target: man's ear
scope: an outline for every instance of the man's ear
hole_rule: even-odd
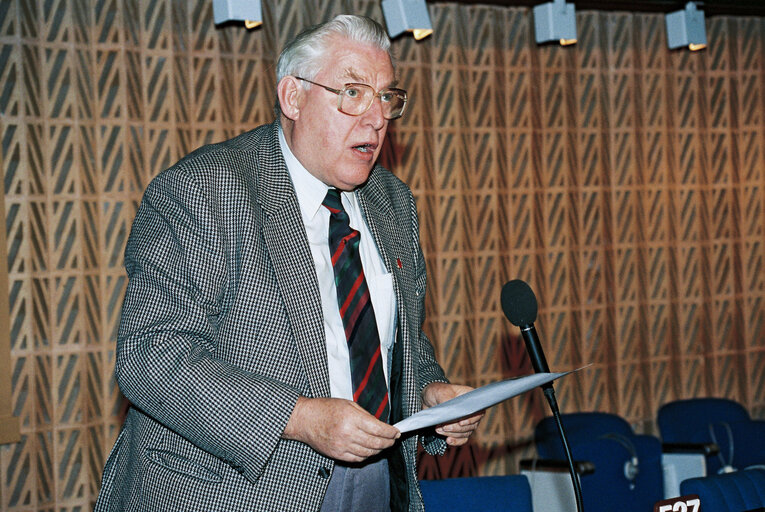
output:
[[[277,86],[277,93],[281,110],[284,115],[289,119],[295,121],[299,116],[305,90],[301,86],[296,78],[291,76],[285,76],[279,82]]]

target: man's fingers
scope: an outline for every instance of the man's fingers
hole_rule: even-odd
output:
[[[449,446],[460,446],[464,445],[468,442],[469,438],[469,437],[462,438],[448,437],[447,436],[446,441]]]
[[[378,420],[354,402],[340,399],[324,398],[307,399],[302,397],[298,402],[283,435],[287,438],[305,442],[321,453],[329,457],[346,462],[359,462],[392,446],[400,435],[398,429]]]
[[[471,432],[475,430],[483,417],[483,413],[466,418],[464,418],[456,422],[442,425],[438,428],[441,430],[448,433],[455,432]]]
[[[473,416],[461,420],[457,422],[443,425],[436,428],[437,433],[446,437],[446,442],[451,446],[460,446],[466,443],[470,437],[474,433],[483,417],[484,413],[482,412]]]
[[[394,440],[401,436],[399,430],[391,425],[383,422],[379,420],[355,402],[351,402],[351,405],[359,411],[358,419],[361,422],[357,425],[366,433],[373,436],[386,438]]]
[[[477,427],[483,417],[483,413],[482,415],[475,416],[460,420],[460,421],[452,425],[459,427],[469,428],[473,428]]]

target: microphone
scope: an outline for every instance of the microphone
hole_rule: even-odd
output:
[[[537,316],[538,306],[534,293],[528,284],[521,280],[517,279],[506,282],[501,291],[501,306],[505,315],[512,324],[520,328],[533,368],[536,373],[550,373],[549,367],[543,352],[534,324]],[[546,383],[543,388],[551,387],[552,383]]]
[[[503,286],[500,297],[502,310],[509,321],[514,325],[520,328],[535,373],[550,373],[534,324],[537,316],[538,306],[536,298],[529,285],[523,281],[516,279],[508,282]],[[557,424],[570,472],[578,512],[583,512],[583,501],[581,487],[562,422],[552,382],[549,382],[541,386]]]

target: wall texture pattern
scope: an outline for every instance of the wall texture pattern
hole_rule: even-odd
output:
[[[696,53],[667,50],[662,15],[587,11],[578,13],[579,44],[568,48],[534,45],[530,9],[430,3],[435,36],[418,43],[406,37],[395,41],[401,83],[412,95],[411,110],[392,129],[382,160],[412,187],[418,199],[430,279],[427,329],[452,380],[475,385],[532,372],[517,331],[504,318],[498,303],[501,285],[517,277],[531,283],[540,303],[539,329],[551,367],[559,371],[593,364],[556,385],[563,411],[600,410],[622,414],[642,432],[653,432],[657,407],[670,400],[697,395],[727,396],[744,403],[757,418],[765,412],[765,19],[720,17],[707,19],[709,49]],[[105,458],[118,432],[125,406],[112,377],[115,335],[125,283],[122,252],[141,193],[151,177],[197,146],[229,137],[272,119],[275,56],[281,45],[302,27],[341,12],[361,13],[383,21],[378,0],[267,1],[262,28],[214,27],[210,0],[0,0],[0,141],[3,153],[10,305],[12,404],[21,424],[21,442],[0,448],[0,509],[4,511],[83,511],[91,509]],[[529,438],[534,425],[547,411],[539,393],[531,393],[489,410],[476,441],[439,459],[422,456],[420,471],[424,477],[516,473],[518,458],[530,455]]]

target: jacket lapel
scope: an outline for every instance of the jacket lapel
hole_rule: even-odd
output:
[[[270,255],[282,299],[285,305],[299,353],[306,371],[313,397],[330,396],[325,337],[319,289],[315,269],[295,192],[279,146],[276,123],[258,155],[256,197],[265,215],[262,227],[266,246]]]
[[[394,287],[397,303],[397,311],[400,319],[406,314],[400,290],[402,276],[400,263],[402,259],[409,258],[409,254],[403,254],[401,249],[406,248],[406,233],[397,224],[391,202],[380,182],[375,178],[376,168],[370,177],[369,181],[360,189],[358,194],[361,207],[366,220],[385,265],[387,271],[393,275]]]

